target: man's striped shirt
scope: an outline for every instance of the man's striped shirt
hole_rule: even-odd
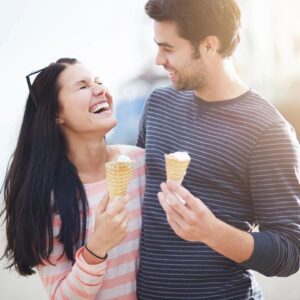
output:
[[[170,299],[174,300],[211,299],[262,299],[261,293],[250,268],[269,276],[287,276],[299,270],[300,236],[300,147],[295,133],[289,124],[272,105],[252,89],[237,98],[224,101],[208,102],[196,97],[192,91],[176,91],[170,87],[154,91],[146,104],[140,126],[140,132],[137,145],[146,149],[146,188],[142,213],[143,219],[141,243],[141,262],[138,277],[138,299]],[[175,234],[167,222],[165,213],[158,201],[157,194],[160,190],[160,183],[166,180],[165,172],[164,153],[187,151],[192,159],[186,175],[183,184],[193,195],[201,199],[218,218],[235,227],[245,231],[251,231],[258,224],[260,231],[253,233],[255,244],[254,252],[250,260],[240,265],[217,253],[202,243],[189,242],[182,239]]]

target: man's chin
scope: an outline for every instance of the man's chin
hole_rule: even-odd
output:
[[[180,83],[172,81],[172,85],[173,87],[176,91],[180,91],[184,90],[182,85]]]
[[[177,91],[186,91],[190,89],[185,86],[177,84],[172,83],[173,88]]]

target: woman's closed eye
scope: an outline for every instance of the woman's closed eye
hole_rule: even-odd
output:
[[[79,87],[80,90],[89,88],[90,86],[90,84],[86,83],[82,83]],[[103,83],[99,81],[95,81],[95,84],[102,86],[103,84]]]

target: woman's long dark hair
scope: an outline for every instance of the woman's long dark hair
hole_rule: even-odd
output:
[[[37,104],[32,97],[32,92],[28,97],[22,124],[16,148],[7,172],[4,183],[4,199],[5,207],[1,214],[5,213],[7,244],[3,257],[8,258],[11,262],[9,268],[14,266],[21,275],[30,275],[34,273],[33,267],[44,262],[43,260],[49,261],[49,256],[53,249],[53,216],[58,213],[62,221],[58,238],[64,247],[64,252],[69,260],[74,261],[74,254],[76,249],[84,244],[86,235],[86,218],[88,206],[85,192],[76,169],[67,156],[67,147],[66,140],[57,123],[57,118],[59,111],[58,95],[60,87],[58,81],[59,76],[66,67],[78,63],[77,59],[67,58],[62,58],[41,71],[34,81],[32,87]]]

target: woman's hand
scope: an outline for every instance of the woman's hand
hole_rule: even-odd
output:
[[[127,229],[129,218],[129,213],[126,206],[129,200],[128,196],[121,197],[115,198],[113,202],[109,204],[108,194],[106,193],[99,204],[95,216],[95,226],[94,231],[92,235],[87,244],[88,248],[94,253],[98,256],[105,257],[108,251],[120,243],[127,234]],[[93,256],[85,249],[83,255],[87,262],[92,264],[95,263],[99,263],[99,259]]]

